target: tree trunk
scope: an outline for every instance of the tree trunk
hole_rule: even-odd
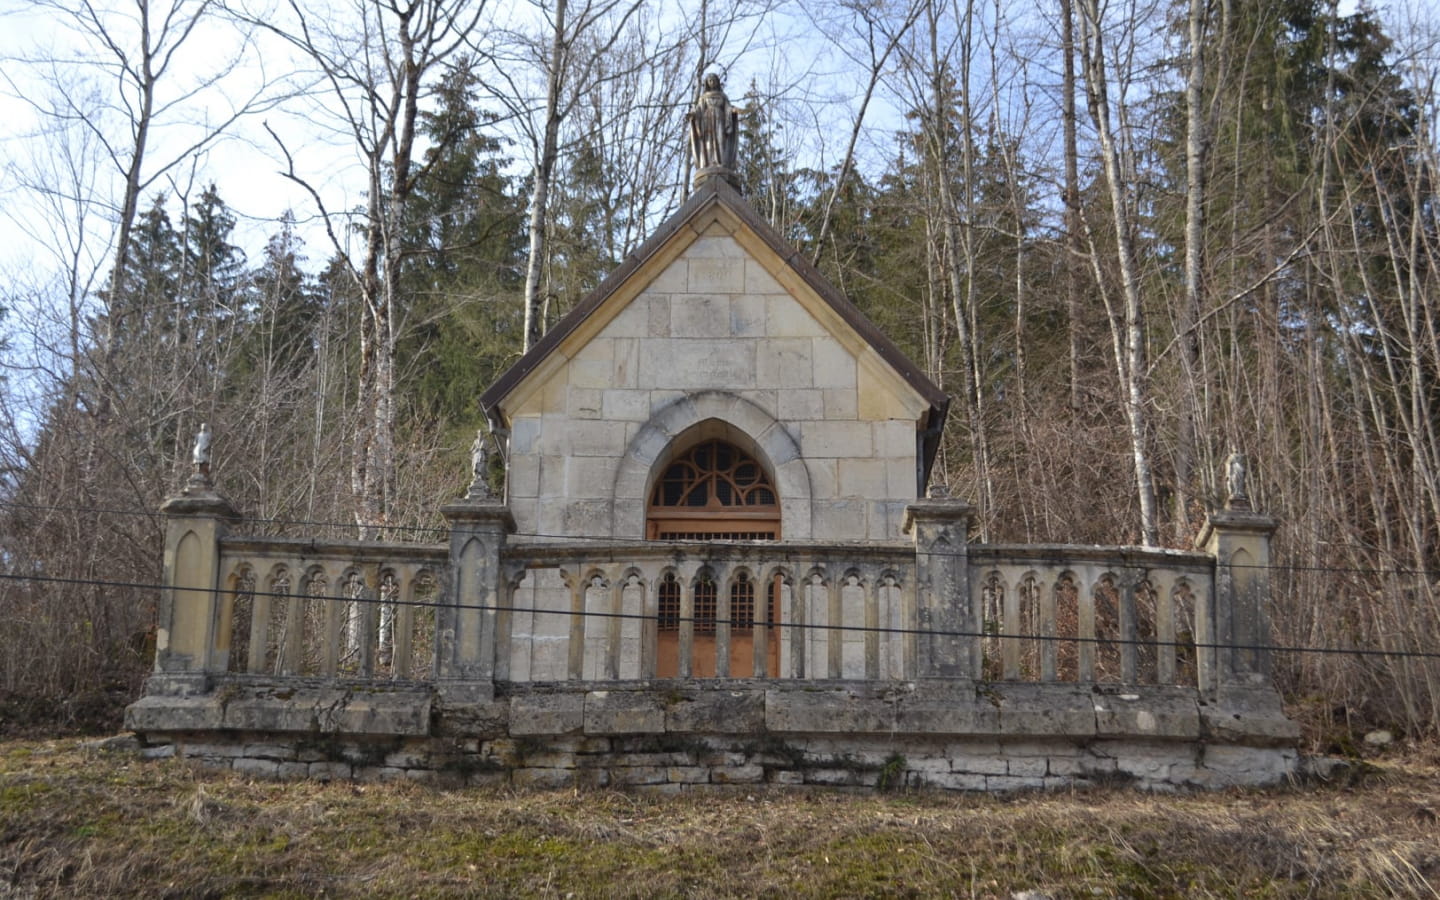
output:
[[[565,36],[567,0],[557,0],[547,82],[545,118],[535,169],[529,224],[529,247],[526,271],[523,348],[525,352],[539,340],[545,329],[541,286],[546,246],[547,210],[549,191],[558,153],[558,145],[560,92],[564,85],[563,68],[566,64],[567,40]]]
[[[1159,546],[1157,507],[1152,468],[1148,448],[1148,409],[1145,335],[1135,247],[1129,205],[1116,136],[1112,130],[1101,16],[1097,0],[1081,0],[1083,38],[1082,42],[1088,103],[1097,131],[1114,222],[1119,272],[1124,303],[1123,340],[1119,333],[1114,334],[1115,358],[1129,434],[1140,510],[1140,533],[1142,543],[1148,547]],[[1112,317],[1112,330],[1117,325]]]

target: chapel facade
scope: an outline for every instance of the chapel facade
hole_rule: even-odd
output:
[[[449,539],[441,544],[328,541],[233,534],[235,513],[212,484],[205,430],[191,481],[165,504],[165,587],[160,599],[156,668],[126,722],[153,749],[260,774],[535,785],[611,785],[673,792],[715,785],[905,786],[979,790],[1055,787],[1125,777],[1147,787],[1261,785],[1295,772],[1297,728],[1284,716],[1270,677],[1268,564],[1273,520],[1249,507],[1242,460],[1233,460],[1227,507],[1212,513],[1196,550],[972,543],[970,506],[929,484],[950,399],[756,213],[734,187],[737,115],[711,75],[688,119],[696,182],[682,208],[478,398],[491,426],[477,438],[468,493],[442,508]],[[496,497],[485,477],[492,452],[505,460],[504,491]]]

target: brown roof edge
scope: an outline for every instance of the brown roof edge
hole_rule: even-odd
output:
[[[948,411],[951,398],[940,388],[845,296],[838,291],[805,256],[788,244],[723,178],[713,177],[697,187],[683,205],[551,329],[479,397],[485,413],[496,421],[500,403],[543,359],[598,308],[615,290],[701,211],[715,202],[725,206],[761,239],[824,300],[932,407],[922,426],[926,434],[923,444],[923,474],[927,483]]]

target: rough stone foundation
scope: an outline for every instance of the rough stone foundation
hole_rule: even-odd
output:
[[[928,683],[778,685],[772,682],[585,684],[501,686],[491,698],[422,685],[385,689],[317,683],[302,688],[231,677],[201,693],[150,694],[129,709],[126,724],[145,740],[147,756],[177,756],[262,777],[374,780],[411,779],[446,785],[593,786],[665,793],[696,789],[721,790],[767,785],[860,789],[923,788],[1006,792],[1119,782],[1153,790],[1271,784],[1297,772],[1293,726],[1267,702],[1270,691],[1203,703],[1193,690],[1072,685]]]
[[[922,788],[996,792],[1123,784],[1154,791],[1274,783],[1295,771],[1299,759],[1294,750],[1181,743],[1108,740],[1091,741],[925,740],[908,736],[836,738],[830,736],[748,737],[729,735],[698,735],[683,739],[648,737],[560,737],[547,740],[506,738],[474,739],[315,740],[264,734],[237,734],[220,743],[213,734],[176,734],[168,744],[150,746],[141,752],[152,757],[175,756],[260,777],[372,781],[408,779],[448,786],[483,785],[549,788],[580,786],[632,789],[640,792],[673,793],[692,789],[721,790],[763,785],[879,789]]]

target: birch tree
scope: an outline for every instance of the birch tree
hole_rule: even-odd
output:
[[[1112,107],[1110,96],[1110,63],[1106,37],[1107,23],[1098,0],[1076,0],[1081,26],[1081,50],[1087,103],[1096,132],[1113,226],[1122,308],[1117,310],[1100,267],[1099,245],[1091,233],[1090,257],[1111,325],[1113,358],[1122,395],[1140,511],[1140,539],[1146,547],[1159,545],[1157,502],[1149,445],[1150,436],[1147,357],[1138,251],[1132,213],[1133,201],[1120,144],[1126,133],[1126,109]]]
[[[414,249],[406,244],[406,206],[427,174],[416,141],[421,101],[447,62],[468,49],[470,37],[487,15],[486,0],[352,0],[349,20],[318,15],[296,0],[290,0],[286,20],[250,14],[250,21],[269,29],[297,50],[326,90],[313,106],[314,113],[351,144],[365,171],[364,207],[357,216],[327,207],[316,184],[323,174],[299,171],[289,144],[294,140],[272,130],[286,161],[285,174],[311,192],[338,261],[355,286],[364,311],[359,330],[358,383],[350,458],[351,488],[361,539],[371,539],[391,523],[396,494],[396,347],[406,300],[401,289],[401,271]],[[348,239],[353,226],[361,245],[353,250]]]

